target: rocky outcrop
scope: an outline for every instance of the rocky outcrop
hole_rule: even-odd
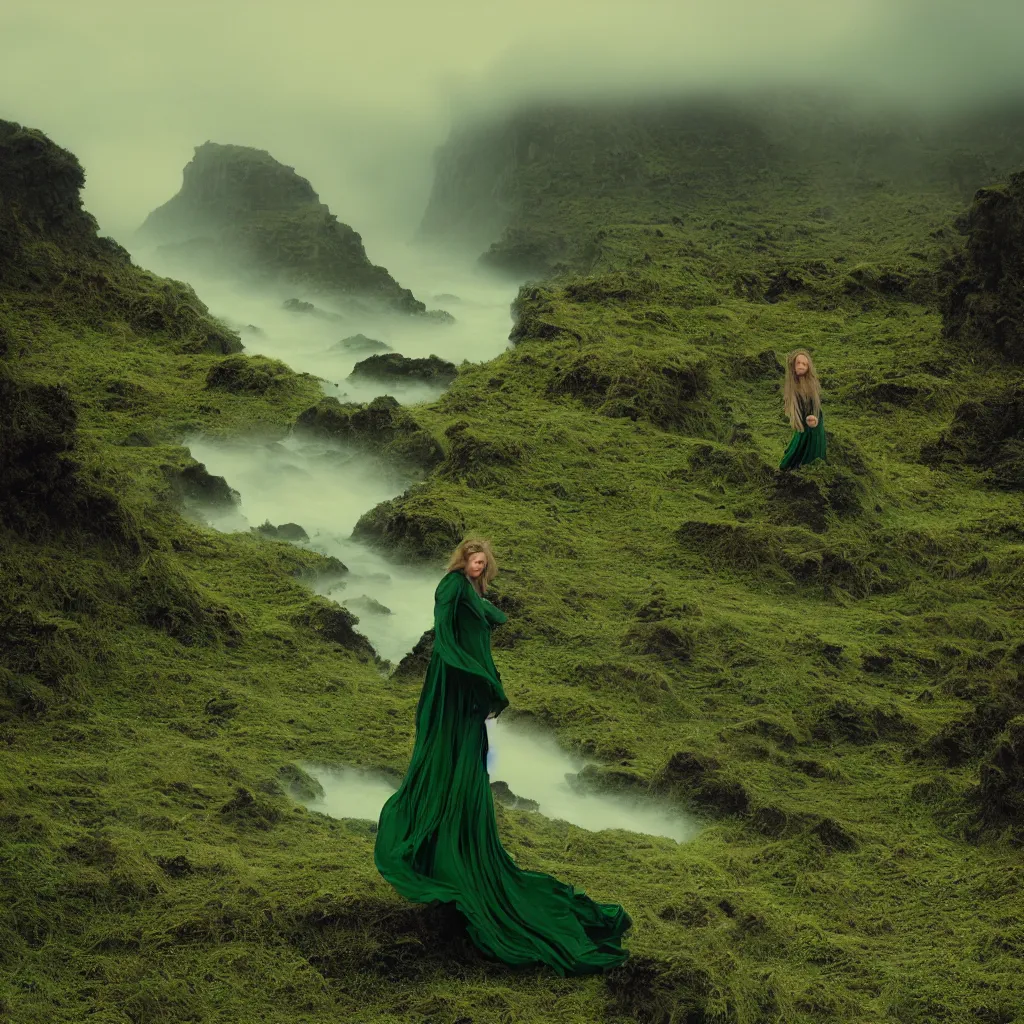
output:
[[[444,453],[439,442],[390,396],[381,396],[366,404],[342,403],[330,396],[301,414],[296,422],[296,430],[346,442],[402,464],[429,470],[444,460]]]
[[[944,263],[940,277],[943,287],[943,318],[945,332],[951,337],[991,347],[1011,359],[1024,361],[1024,171],[1010,176],[1008,184],[980,189],[967,213],[957,223],[957,227],[966,237],[965,244]]]
[[[77,317],[88,316],[94,329],[123,324],[139,333],[156,335],[181,352],[210,352],[224,354],[241,351],[240,337],[214,318],[188,285],[154,276],[135,267],[128,253],[110,238],[99,238],[96,220],[82,208],[80,193],[86,176],[76,156],[52,143],[42,132],[0,120],[0,283],[16,292],[45,295],[55,308],[75,307]]]
[[[196,148],[194,157],[184,170],[183,184],[177,195],[151,213],[138,231],[139,242],[160,246],[163,257],[209,272],[218,272],[248,282],[302,290],[339,301],[354,300],[393,311],[412,314],[426,314],[426,306],[393,279],[385,268],[371,264],[358,232],[338,219],[319,199],[310,182],[260,149],[208,142]]]
[[[425,358],[406,357],[398,353],[385,353],[372,355],[356,363],[350,376],[386,381],[416,380],[447,385],[454,380],[458,372],[456,365],[431,354]]]

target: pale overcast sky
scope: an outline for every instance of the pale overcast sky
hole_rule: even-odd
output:
[[[86,202],[105,230],[126,235],[154,207],[175,193],[194,147],[207,139],[261,147],[305,175],[340,218],[365,231],[367,224],[412,223],[427,197],[430,152],[446,135],[452,105],[507,106],[523,96],[613,95],[705,85],[807,80],[851,87],[863,95],[945,104],[1019,83],[1019,42],[1024,36],[1023,0],[591,0],[334,0],[184,0],[158,5],[131,0],[6,0],[0,11],[0,117],[37,127],[80,156],[88,176]]]

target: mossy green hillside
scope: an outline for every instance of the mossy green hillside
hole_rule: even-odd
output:
[[[103,489],[130,530],[21,519],[3,529],[3,611],[18,664],[4,680],[1,853],[5,893],[0,997],[13,1019],[338,1021],[1013,1021],[1019,1016],[1020,884],[1014,806],[1021,691],[1021,493],[986,471],[934,457],[956,441],[957,409],[1020,388],[1019,372],[987,348],[944,337],[937,305],[883,289],[868,296],[829,286],[783,292],[773,301],[726,286],[759,266],[736,249],[682,264],[671,218],[656,222],[608,221],[608,265],[523,290],[517,302],[516,347],[484,366],[465,366],[442,399],[398,416],[389,406],[384,427],[435,440],[443,456],[425,481],[365,515],[357,532],[441,565],[464,529],[491,534],[503,565],[495,596],[512,617],[494,641],[515,714],[551,726],[566,744],[601,761],[588,784],[658,794],[700,816],[705,828],[690,844],[618,832],[595,833],[498,806],[502,839],[519,864],[572,880],[596,899],[622,901],[636,921],[628,964],[606,977],[568,980],[481,963],[457,921],[439,910],[405,905],[374,872],[369,826],[303,812],[289,796],[304,760],[405,770],[420,680],[403,674],[386,679],[330,605],[311,597],[302,581],[331,568],[297,548],[254,536],[222,536],[181,519],[164,465],[188,466],[179,440],[189,432],[274,434],[319,402],[315,382],[266,363],[180,350],[163,332],[88,328],[75,303],[4,291],[9,371],[19,388],[64,388],[76,411],[66,455],[78,461],[74,489]],[[788,436],[779,387],[783,354],[798,342],[812,347],[825,386],[832,461],[783,478],[774,471]],[[937,229],[930,216],[892,220],[873,192],[822,241],[780,239],[780,251],[811,259],[816,245],[876,265]],[[273,380],[264,388],[221,386],[250,372]]]

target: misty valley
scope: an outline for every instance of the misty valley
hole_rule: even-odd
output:
[[[1024,661],[1024,102],[1002,93],[942,109],[803,90],[694,90],[606,100],[557,95],[454,115],[429,167],[424,209],[399,231],[312,152],[236,144],[230,131],[193,147],[176,193],[147,178],[148,214],[115,239],[90,214],[81,155],[49,125],[0,120],[0,1018],[18,1023],[186,1021],[689,1024],[1023,1022]],[[439,815],[427,840],[396,869],[400,814]],[[540,877],[561,901],[543,929],[519,912]]]

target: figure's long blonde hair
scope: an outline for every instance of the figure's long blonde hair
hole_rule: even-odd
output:
[[[483,573],[476,580],[470,579],[476,590],[482,595],[486,592],[488,584],[493,580],[497,573],[498,569],[495,557],[489,540],[482,538],[467,537],[453,551],[448,564],[447,571],[464,571],[471,556],[478,553],[485,553],[487,560]]]
[[[819,417],[821,408],[821,391],[819,379],[816,374],[812,357],[806,349],[798,348],[789,353],[786,360],[786,373],[784,385],[784,410],[794,430],[802,432],[804,428],[800,412],[799,401],[801,397],[810,407],[810,414]],[[795,360],[800,355],[805,356],[808,362],[808,369],[802,378],[798,377],[794,369]]]

